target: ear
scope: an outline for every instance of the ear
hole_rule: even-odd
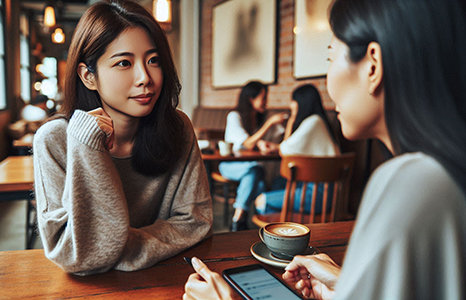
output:
[[[89,71],[89,70],[85,64],[81,62],[78,66],[77,71],[78,74],[81,80],[86,87],[90,90],[97,90],[96,80],[95,79],[95,75]]]
[[[379,93],[383,88],[383,72],[382,53],[381,48],[379,44],[375,42],[371,42],[368,46],[366,55],[369,63],[369,72],[368,77],[369,83],[368,81],[369,94]]]

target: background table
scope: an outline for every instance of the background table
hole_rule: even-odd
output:
[[[26,223],[26,249],[32,248],[36,237],[35,228],[35,217],[31,218],[31,214],[35,214],[34,205],[31,203],[34,199],[32,190],[33,190],[34,175],[33,172],[33,160],[32,156],[11,156],[0,162],[0,201],[6,201],[27,200]]]
[[[204,153],[201,154],[204,161],[216,161],[220,162],[225,161],[249,161],[262,160],[260,161],[269,160],[280,160],[280,156],[278,153],[270,154],[263,154],[259,151],[253,150],[245,150],[234,152],[229,156],[221,156],[216,148],[212,154],[208,154]]]
[[[188,277],[194,270],[183,261],[182,256],[195,256],[202,259],[212,270],[221,273],[224,269],[245,265],[259,263],[250,253],[250,246],[259,240],[257,229],[246,231],[217,234],[186,251],[170,259],[161,262],[153,267],[140,271],[130,272],[110,271],[106,273],[82,277],[68,274],[48,260],[44,256],[43,250],[32,250],[0,252],[0,283],[1,297],[8,299],[68,299],[81,298],[104,299],[181,299],[184,289],[184,285]],[[339,222],[335,223],[317,224],[307,225],[311,230],[311,244],[322,252],[329,254],[338,264],[342,263],[354,222]],[[279,275],[283,274],[283,269],[263,265],[268,269]]]

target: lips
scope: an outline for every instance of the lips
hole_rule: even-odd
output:
[[[154,94],[152,93],[148,93],[146,94],[142,94],[130,97],[129,97],[130,99],[135,101],[141,104],[146,104],[150,103],[151,100]]]

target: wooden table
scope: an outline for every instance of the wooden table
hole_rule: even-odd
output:
[[[33,160],[32,156],[11,156],[0,162],[0,201],[4,201],[27,200],[26,223],[26,249],[32,248],[36,236],[35,229],[35,220],[31,218],[31,212],[34,212],[34,207],[31,202],[33,199],[33,192],[32,194],[34,180],[33,167]]]
[[[43,250],[32,250],[0,252],[0,283],[1,297],[8,299],[67,299],[82,298],[105,299],[181,299],[184,289],[184,285],[188,277],[194,270],[183,261],[182,256],[195,256],[200,258],[213,270],[220,273],[225,269],[245,265],[259,263],[251,254],[249,249],[251,245],[259,240],[257,229],[247,231],[217,234],[194,247],[170,259],[160,262],[156,266],[140,271],[130,272],[110,271],[106,273],[83,277],[68,274],[48,260],[44,256]],[[337,263],[341,265],[354,222],[337,222],[339,223],[316,224],[308,225],[311,229],[311,244],[332,257]],[[276,274],[282,274],[284,270],[266,265],[264,266]]]
[[[259,151],[253,150],[243,150],[235,152],[229,156],[221,156],[216,148],[212,154],[208,154],[202,153],[202,159],[205,161],[215,161],[219,162],[228,161],[230,162],[235,161],[254,161],[280,160],[280,156],[278,153],[270,154],[263,154]]]
[[[13,140],[12,145],[16,155],[30,155],[33,144],[34,133],[28,133],[19,139],[15,140]]]
[[[11,156],[0,162],[0,193],[9,192],[21,192],[28,191],[32,190],[34,177],[33,172],[33,160],[32,156]]]

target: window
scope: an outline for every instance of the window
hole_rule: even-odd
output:
[[[4,27],[3,20],[4,12],[3,1],[0,0],[0,110],[5,109],[6,107],[6,86],[5,82],[6,78],[5,73],[5,55],[4,34]]]
[[[29,34],[29,30],[28,19],[23,13],[20,17],[20,67],[21,89],[21,97],[24,102],[29,102],[31,97],[31,79],[29,49],[29,42],[28,38]]]

